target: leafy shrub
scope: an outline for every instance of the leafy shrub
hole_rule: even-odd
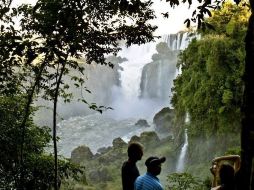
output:
[[[173,173],[169,175],[168,178],[167,190],[205,190],[207,189],[203,181],[202,181],[188,173]]]

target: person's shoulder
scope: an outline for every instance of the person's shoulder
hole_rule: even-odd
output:
[[[140,179],[144,178],[145,174],[143,175],[141,175],[136,178],[139,178]]]
[[[143,175],[141,175],[136,178],[136,181],[140,181],[144,179],[145,178],[145,174]]]
[[[124,161],[122,165],[123,166],[127,164],[128,162],[129,161]]]
[[[136,163],[132,163],[128,161],[126,161],[122,164],[122,168],[129,169],[137,168],[135,164]]]
[[[140,181],[139,182],[141,181],[145,183],[149,181],[150,184],[153,180],[150,178],[150,176],[146,174],[144,174],[142,175],[137,177],[136,181]],[[154,182],[153,181],[153,183],[154,183]]]
[[[125,167],[129,165],[128,162],[129,161],[124,161],[122,165],[122,167]]]
[[[134,183],[137,185],[141,184],[143,180],[143,174],[142,176],[138,176],[135,181]]]
[[[128,161],[124,161],[126,162],[123,162],[121,169],[124,170],[128,169],[129,168],[128,163]]]

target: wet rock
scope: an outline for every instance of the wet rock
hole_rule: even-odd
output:
[[[84,161],[87,160],[91,160],[93,158],[93,154],[90,149],[90,148],[84,145],[82,146],[80,146],[74,149],[71,153],[71,161],[75,163],[79,164]]]
[[[139,119],[135,124],[135,126],[147,127],[151,127],[150,126],[146,120],[144,119]]]
[[[115,139],[114,139],[112,143],[113,144],[113,148],[121,148],[127,145],[127,143],[126,143],[119,137]]]
[[[132,136],[129,142],[129,143],[134,142],[140,142],[140,137],[136,136],[138,135],[133,135],[135,136]]]
[[[153,123],[155,124],[155,130],[161,133],[169,133],[171,129],[172,125],[173,127],[174,110],[169,108],[170,107],[165,107],[155,115],[153,119]]]
[[[157,145],[160,141],[160,140],[156,132],[152,131],[148,131],[150,132],[145,132],[141,133],[140,138],[140,142],[145,146],[150,146]]]
[[[136,136],[134,136],[130,139],[129,143],[136,142],[138,142],[142,144],[146,147],[150,147],[157,146],[158,143],[160,143],[160,140],[156,132],[154,131],[149,131],[141,133],[140,137]]]
[[[96,151],[100,154],[104,154],[111,150],[113,148],[111,147],[102,147],[100,148]]]

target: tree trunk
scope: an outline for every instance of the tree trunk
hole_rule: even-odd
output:
[[[254,189],[254,172],[253,174],[254,168],[254,17],[253,13],[254,7],[254,0],[250,0],[251,9],[252,13],[250,17],[249,22],[247,33],[245,40],[245,44],[246,44],[245,48],[246,52],[245,66],[244,81],[245,85],[242,110],[243,117],[242,121],[241,142],[241,169],[239,175],[239,189],[244,190],[249,190]]]
[[[57,144],[56,127],[56,119],[57,109],[58,93],[59,86],[58,83],[59,83],[57,80],[57,85],[54,98],[53,116],[53,136],[54,152],[54,189],[57,190],[58,190],[58,166],[57,149]]]
[[[30,108],[33,101],[33,98],[36,87],[38,87],[38,86],[40,82],[42,73],[46,65],[46,60],[48,53],[47,53],[42,64],[41,64],[39,72],[35,78],[35,82],[34,83],[31,87],[28,92],[26,105],[24,109],[24,116],[22,122],[20,126],[21,132],[20,153],[20,176],[19,185],[19,189],[24,189],[24,145],[26,130],[26,123],[30,115]]]
[[[54,173],[55,177],[54,178],[54,189],[57,190],[60,188],[60,181],[58,179],[58,164],[57,147],[57,140],[56,123],[57,109],[57,105],[59,93],[60,83],[61,85],[62,77],[64,72],[67,59],[68,55],[68,53],[66,57],[66,58],[62,64],[62,67],[60,71],[59,76],[56,80],[56,85],[54,97],[53,102],[54,100],[53,115],[53,135],[54,153],[54,165],[55,163]]]

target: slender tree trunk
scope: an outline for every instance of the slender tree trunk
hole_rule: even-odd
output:
[[[54,99],[53,116],[53,136],[54,152],[54,189],[57,190],[58,190],[58,165],[57,150],[57,146],[56,129],[56,122],[57,106],[57,102],[58,96],[55,95],[58,95],[58,89],[60,89],[56,87],[56,90]]]
[[[53,135],[54,153],[54,165],[55,163],[54,172],[54,176],[55,174],[54,181],[54,189],[57,190],[59,189],[59,185],[60,181],[58,181],[58,165],[57,148],[57,140],[56,123],[57,109],[57,105],[59,93],[60,83],[61,85],[62,77],[64,72],[67,59],[68,55],[67,54],[66,58],[62,64],[62,67],[60,71],[59,76],[56,80],[56,85],[54,97],[53,102],[54,100],[53,115]]]
[[[245,85],[242,110],[243,116],[242,122],[241,141],[241,166],[239,184],[239,189],[244,190],[249,190],[254,189],[254,172],[253,174],[254,168],[254,17],[253,13],[254,7],[254,0],[250,0],[251,9],[252,13],[250,17],[249,22],[247,34],[245,40],[246,45],[245,48],[246,52],[245,67],[244,81]]]
[[[24,189],[24,150],[25,132],[26,126],[25,126],[30,114],[30,108],[33,101],[33,98],[36,87],[38,86],[41,79],[41,76],[44,69],[46,65],[46,61],[47,53],[44,60],[45,61],[41,64],[39,72],[35,79],[35,81],[28,93],[26,106],[25,107],[24,112],[24,116],[22,122],[20,126],[21,132],[20,157],[20,180],[19,189]]]

